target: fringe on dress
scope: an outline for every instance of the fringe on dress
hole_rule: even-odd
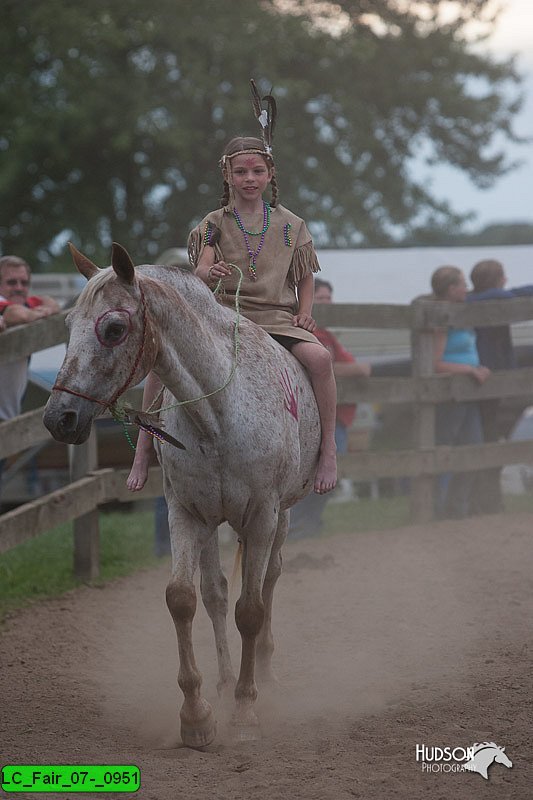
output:
[[[312,241],[311,241],[295,249],[293,256],[289,273],[289,282],[291,286],[295,286],[309,273],[316,273],[320,271],[320,267]]]

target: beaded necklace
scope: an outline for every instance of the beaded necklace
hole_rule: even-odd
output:
[[[257,280],[256,269],[256,260],[263,246],[267,229],[268,230],[270,222],[270,205],[263,201],[263,227],[261,231],[255,232],[246,230],[238,211],[235,207],[232,211],[237,225],[242,232],[249,257],[249,264],[248,268],[249,274],[252,280]],[[248,236],[260,236],[260,240],[256,251],[252,250]]]

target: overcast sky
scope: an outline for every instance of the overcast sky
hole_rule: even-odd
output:
[[[524,160],[524,164],[510,174],[499,179],[493,188],[483,191],[476,189],[462,173],[448,168],[432,168],[429,177],[438,196],[451,202],[455,210],[462,211],[477,211],[478,217],[469,227],[476,229],[492,222],[528,221],[533,225],[533,204],[532,197],[533,177],[533,142],[519,147],[505,145],[511,160]],[[517,121],[516,130],[520,135],[533,135],[533,0],[504,0],[506,8],[502,14],[494,33],[485,46],[497,55],[518,54],[518,67],[525,76],[524,87],[526,98],[523,109]]]

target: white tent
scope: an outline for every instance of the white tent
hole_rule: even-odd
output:
[[[398,248],[352,250],[320,250],[318,254],[322,270],[319,276],[333,284],[335,301],[345,303],[387,303],[408,304],[414,297],[430,292],[430,278],[433,271],[440,266],[451,265],[462,268],[467,278],[474,264],[483,259],[496,259],[503,264],[507,274],[509,287],[533,283],[533,245],[517,246]]]

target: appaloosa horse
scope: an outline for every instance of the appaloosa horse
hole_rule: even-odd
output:
[[[214,628],[219,670],[219,691],[234,687],[235,705],[232,721],[237,739],[254,738],[260,734],[253,706],[257,696],[255,676],[271,677],[272,636],[271,619],[273,591],[281,570],[281,547],[287,532],[288,508],[309,491],[313,483],[320,438],[320,423],[312,388],[300,363],[256,325],[220,304],[199,278],[180,268],[146,265],[136,269],[124,248],[113,244],[112,268],[100,269],[71,246],[76,267],[89,281],[66,320],[71,333],[66,356],[45,411],[43,422],[57,440],[78,444],[88,439],[93,419],[115,404],[119,396],[153,370],[165,385],[160,418],[165,431],[182,443],[186,449],[155,443],[164,476],[164,490],[168,505],[172,553],[172,573],[165,596],[176,627],[180,665],[178,681],[185,698],[180,712],[182,741],[193,748],[211,743],[217,730],[212,709],[200,693],[201,677],[195,662],[192,640],[192,624],[196,608],[195,572],[200,565],[202,597]],[[236,685],[226,637],[227,583],[219,562],[217,526],[226,520],[238,533],[243,545],[242,590],[234,612],[242,642],[240,673]]]

